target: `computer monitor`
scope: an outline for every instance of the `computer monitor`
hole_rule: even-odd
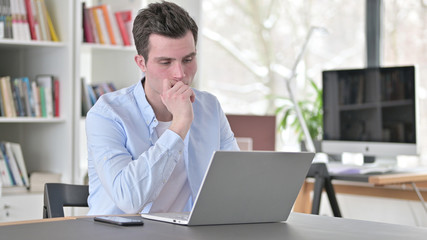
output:
[[[340,154],[344,152],[362,153],[366,156],[378,158],[394,158],[398,155],[417,155],[416,138],[416,108],[415,85],[415,66],[403,66],[401,67],[373,68],[323,71],[323,132],[322,151],[331,154]]]

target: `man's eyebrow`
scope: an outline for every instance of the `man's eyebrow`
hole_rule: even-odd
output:
[[[154,59],[157,61],[164,61],[168,60],[166,61],[176,60],[175,58],[167,57],[155,57]],[[193,52],[183,57],[183,59],[196,56],[198,54],[195,52]]]
[[[155,57],[155,60],[159,61],[170,60],[174,60],[174,58],[166,57]]]
[[[184,57],[184,58],[193,57],[196,55],[196,52],[193,52],[189,54]]]

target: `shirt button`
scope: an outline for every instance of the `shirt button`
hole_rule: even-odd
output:
[[[157,121],[158,120],[154,119],[154,122],[157,123]]]

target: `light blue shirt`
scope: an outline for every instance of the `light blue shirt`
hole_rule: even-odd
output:
[[[88,112],[86,120],[86,129],[88,146],[89,204],[89,215],[102,214],[117,214],[147,212],[153,202],[168,179],[182,154],[184,158],[188,179],[192,194],[187,205],[192,207],[192,200],[196,197],[206,170],[214,151],[219,150],[239,150],[233,133],[217,99],[211,94],[193,89],[197,98],[193,104],[194,120],[184,141],[176,133],[168,129],[158,138],[155,129],[158,123],[152,108],[146,99],[141,80],[139,83],[112,93],[104,94]]]

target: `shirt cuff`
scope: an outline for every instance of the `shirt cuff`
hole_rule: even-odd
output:
[[[169,149],[169,154],[174,156],[178,156],[182,154],[183,151],[185,146],[184,142],[180,136],[171,130],[167,129],[161,136],[158,140],[157,143]],[[176,158],[176,162],[180,159],[178,158],[180,157]]]

